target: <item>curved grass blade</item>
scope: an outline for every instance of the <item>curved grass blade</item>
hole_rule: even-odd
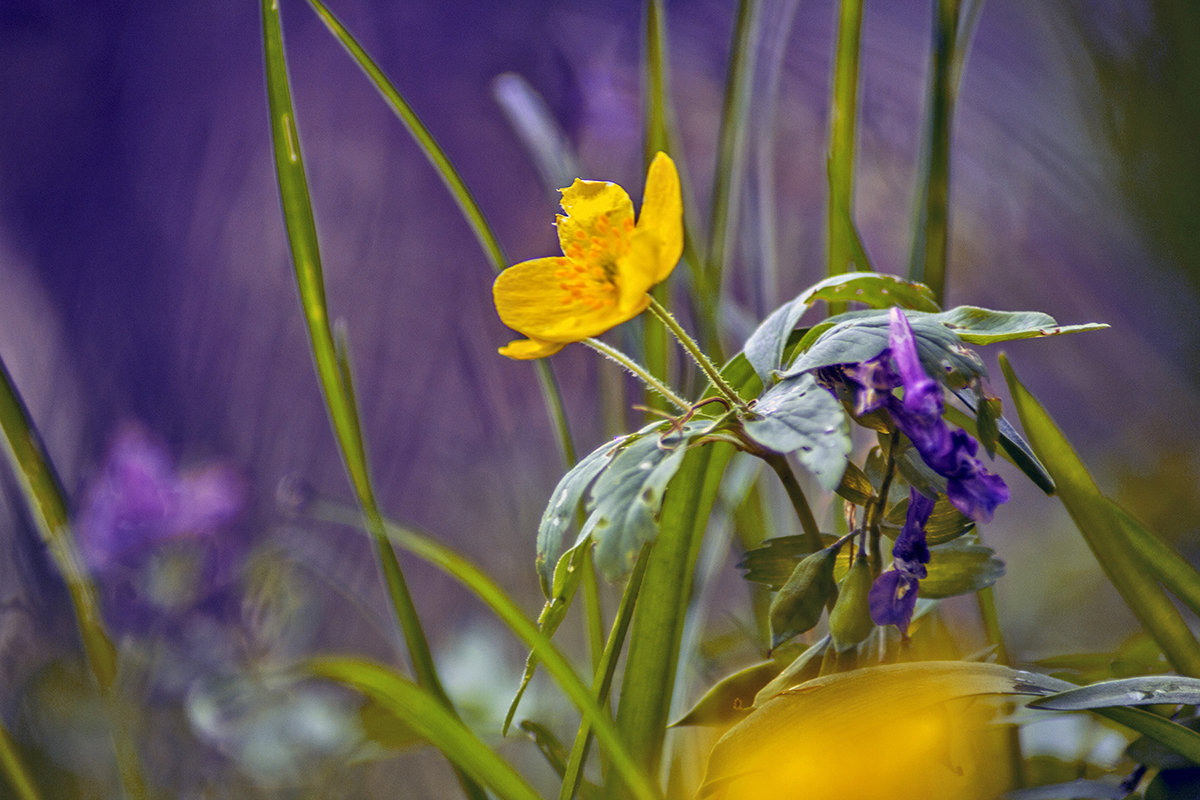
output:
[[[41,796],[37,790],[31,774],[21,758],[15,743],[0,720],[0,768],[17,800],[40,800]]]
[[[1116,708],[1096,709],[1092,712],[1117,722],[1162,744],[1200,766],[1200,734],[1184,726],[1144,709],[1133,707],[1118,707]]]
[[[453,714],[453,708],[437,674],[426,637],[397,557],[388,543],[373,488],[347,362],[342,357],[330,325],[318,241],[289,85],[277,2],[262,0],[264,31],[264,55],[274,154],[281,202],[295,274],[319,381],[343,461],[373,539],[380,569],[418,681]],[[460,781],[469,797],[485,798],[482,789],[460,772]]]
[[[451,194],[487,256],[493,272],[499,274],[508,264],[498,240],[477,202],[448,157],[402,95],[339,20],[318,0],[308,0],[321,20],[358,64],[406,127]],[[575,464],[576,455],[559,388],[546,360],[537,360],[535,364],[544,401],[557,437],[564,464]]]
[[[609,715],[604,712],[563,654],[525,615],[522,609],[484,572],[448,547],[389,521],[384,520],[386,535],[391,542],[437,567],[458,580],[488,606],[507,627],[528,647],[592,726],[598,741],[608,754],[614,769],[624,779],[633,795],[641,800],[650,800],[658,794],[636,765],[630,750],[620,737]],[[349,508],[319,501],[313,507],[313,516],[324,520],[361,529],[362,522]]]
[[[94,587],[82,565],[70,525],[64,491],[48,457],[41,437],[4,363],[0,357],[0,430],[3,434],[4,451],[42,539],[50,553],[69,593],[86,660],[112,719],[113,742],[120,778],[126,793],[135,800],[147,797],[142,767],[126,722],[117,709],[114,686],[117,672],[117,652],[105,627]]]
[[[1200,573],[1172,548],[1143,526],[1126,511],[1110,501],[1110,512],[1121,527],[1130,546],[1149,570],[1181,601],[1196,614],[1200,616]]]
[[[433,694],[382,665],[354,657],[321,657],[310,660],[304,667],[308,672],[355,688],[389,711],[415,732],[439,749],[463,772],[480,784],[489,787],[498,797],[507,800],[538,800],[538,794],[519,774],[476,736]]]
[[[1006,356],[1001,354],[999,360],[1024,429],[1034,451],[1049,471],[1064,505],[1106,574],[1140,622],[1156,641],[1178,672],[1200,678],[1200,645],[1154,575],[1147,573],[1142,567],[1144,562],[1127,538],[1124,527],[1111,502],[1101,493],[1083,464],[1048,414],[1018,380]]]

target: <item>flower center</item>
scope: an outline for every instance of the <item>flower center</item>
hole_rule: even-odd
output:
[[[606,216],[600,216],[596,220],[590,232],[580,228],[573,233],[573,240],[565,249],[564,255],[572,262],[570,266],[556,271],[555,276],[560,279],[560,288],[567,294],[560,303],[567,305],[578,303],[595,310],[617,305],[620,294],[617,279],[617,260],[629,250],[629,235],[634,228],[633,219],[625,219],[621,225],[613,225]]]

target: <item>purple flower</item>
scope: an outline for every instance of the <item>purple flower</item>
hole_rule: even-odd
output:
[[[927,576],[926,564],[930,561],[930,552],[927,545],[924,529],[934,506],[934,500],[911,488],[904,527],[892,547],[893,569],[882,573],[875,580],[868,594],[868,601],[872,620],[878,625],[896,625],[904,635],[912,619],[918,592],[919,580]]]
[[[912,328],[900,308],[891,308],[889,322],[889,345],[877,356],[864,362],[822,371],[819,377],[824,380],[848,382],[856,392],[855,411],[859,416],[882,408],[889,413],[897,428],[908,437],[926,464],[947,480],[947,496],[956,508],[979,522],[989,522],[996,506],[1010,498],[1007,486],[1000,477],[988,472],[976,457],[977,442],[963,430],[951,430],[942,419],[943,405],[941,387],[925,371],[920,361]],[[895,389],[903,389],[903,397],[895,395]]]
[[[234,520],[245,505],[245,492],[242,480],[232,469],[219,465],[209,465],[193,471],[177,472],[164,446],[139,425],[126,424],[114,436],[101,471],[87,488],[77,519],[77,528],[85,563],[96,572],[116,565],[138,567],[156,547],[166,542],[190,538],[206,539]]]

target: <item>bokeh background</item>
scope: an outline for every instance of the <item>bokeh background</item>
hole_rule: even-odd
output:
[[[271,159],[257,3],[108,3],[4,0],[0,7],[0,352],[41,428],[78,516],[100,489],[114,444],[129,443],[168,480],[195,487],[198,475],[222,476],[199,533],[96,567],[107,610],[137,666],[126,677],[158,736],[147,759],[157,780],[185,796],[286,792],[297,785],[324,786],[354,724],[345,698],[309,688],[247,684],[246,673],[311,651],[348,650],[402,663],[368,544],[359,533],[282,513],[279,483],[350,499],[313,372],[286,247]],[[1200,440],[1194,423],[1199,376],[1200,186],[1200,14],[1187,0],[1046,4],[992,0],[984,5],[962,82],[952,153],[950,303],[1048,311],[1062,322],[1108,321],[1110,331],[1007,346],[1023,381],[1041,397],[1111,493],[1196,558]],[[370,454],[384,510],[471,555],[536,613],[541,600],[533,570],[533,532],[562,464],[529,366],[495,355],[508,336],[491,307],[489,265],[436,175],[380,98],[304,2],[282,0],[285,37],[333,311],[348,328]],[[514,73],[530,85],[562,128],[583,176],[614,180],[637,192],[641,182],[640,3],[512,0],[495,4],[345,0],[331,6],[406,95],[464,175],[513,261],[554,253],[554,198],[496,98],[497,77]],[[730,351],[764,313],[823,275],[826,135],[835,4],[769,0],[763,6],[746,176],[726,310]],[[0,712],[54,775],[103,774],[102,759],[71,712],[46,708],[78,684],[67,596],[35,534],[10,474],[0,472]],[[1018,659],[1118,646],[1135,628],[1059,507],[1001,466],[1016,494],[985,532],[1010,569],[997,588],[1008,643]],[[866,3],[856,206],[859,227],[877,269],[903,273],[909,251],[916,153],[929,44],[930,2]],[[524,655],[460,589],[417,561],[404,562],[448,683],[486,731],[510,699]],[[672,92],[695,209],[707,209],[734,4],[692,0],[667,3]],[[596,359],[579,347],[552,359],[581,451],[611,435],[612,408],[601,404]],[[419,754],[338,776],[340,796],[383,794],[398,774],[414,796],[434,796],[447,771]],[[723,599],[713,616],[746,615],[744,601]],[[720,572],[728,581],[739,554],[731,546]]]

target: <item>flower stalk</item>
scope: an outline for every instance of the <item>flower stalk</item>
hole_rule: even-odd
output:
[[[648,308],[667,328],[676,338],[725,399],[734,407],[742,411],[749,411],[749,406],[722,377],[718,369],[702,350],[696,342],[678,322],[670,312],[651,296]]]

